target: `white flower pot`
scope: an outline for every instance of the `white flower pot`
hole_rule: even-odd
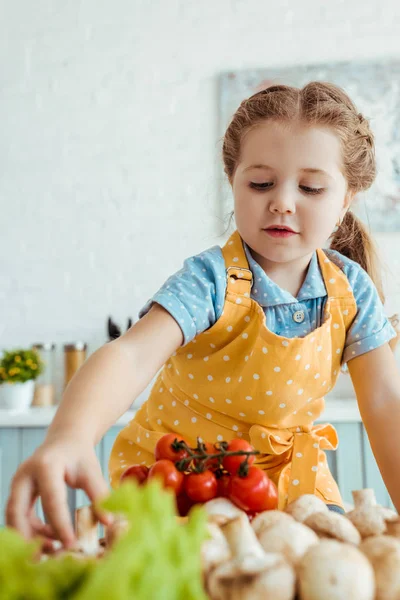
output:
[[[30,406],[33,399],[35,382],[34,380],[30,380],[23,383],[11,383],[5,382],[0,385],[0,408],[5,409],[21,411],[26,410]]]

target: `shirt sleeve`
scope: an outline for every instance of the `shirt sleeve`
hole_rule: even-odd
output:
[[[210,328],[220,317],[223,309],[226,287],[225,264],[220,246],[215,246],[195,256],[186,259],[181,269],[169,278],[139,312],[139,318],[143,317],[155,302],[159,304],[171,314],[181,328],[184,338],[182,346],[186,345],[200,333]]]
[[[346,363],[352,359],[377,348],[383,345],[396,336],[396,333],[390,323],[385,313],[383,305],[380,299],[376,288],[370,277],[362,267],[353,261],[346,259],[343,270],[348,279],[356,301],[357,307],[357,314],[352,324],[347,333],[343,357],[343,363]]]

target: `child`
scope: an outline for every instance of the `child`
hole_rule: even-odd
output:
[[[222,249],[216,246],[185,261],[183,269],[171,277],[141,311],[141,319],[124,336],[96,351],[70,383],[44,444],[19,469],[13,483],[7,511],[8,522],[29,536],[37,532],[58,536],[67,546],[74,541],[67,513],[65,483],[85,489],[92,500],[108,492],[92,447],[146,386],[162,366],[149,397],[128,426],[117,437],[109,460],[111,486],[118,486],[121,472],[132,463],[154,463],[154,445],[165,432],[175,432],[193,442],[197,436],[211,442],[239,437],[250,441],[261,453],[258,463],[278,486],[280,509],[303,493],[314,493],[335,511],[344,512],[340,492],[329,471],[324,450],[337,448],[337,435],[332,425],[313,425],[324,409],[324,395],[334,387],[342,363],[348,363],[362,416],[380,468],[395,505],[400,508],[400,488],[396,478],[400,449],[394,442],[400,426],[400,380],[388,342],[395,334],[383,312],[381,286],[370,239],[350,208],[356,193],[370,187],[375,177],[374,139],[368,124],[344,92],[332,84],[312,82],[301,90],[284,86],[273,86],[242,101],[225,134],[223,148],[225,171],[233,190],[237,229]],[[31,516],[32,503],[40,494],[50,525],[44,526]],[[331,250],[321,250],[332,236]]]

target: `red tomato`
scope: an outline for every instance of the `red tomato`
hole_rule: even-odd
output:
[[[154,478],[159,478],[165,488],[171,488],[177,495],[182,491],[184,477],[183,473],[177,470],[173,462],[165,459],[162,459],[153,464],[149,471],[148,478],[150,480]]]
[[[227,474],[223,474],[221,477],[217,478],[217,482],[218,486],[217,491],[217,496],[219,497],[223,497],[228,498],[229,492],[228,492],[230,481],[230,476]]]
[[[185,492],[181,492],[176,498],[177,511],[179,515],[179,516],[183,517],[187,516],[190,510],[194,505],[195,503],[187,496]]]
[[[184,485],[185,492],[190,499],[195,502],[206,502],[217,496],[217,488],[218,486],[216,477],[209,469],[201,473],[191,473],[185,476]]]
[[[251,466],[247,476],[241,477],[238,475],[232,476],[229,487],[229,499],[237,505],[238,507],[247,512],[260,512],[265,510],[276,509],[278,505],[278,495],[276,486],[261,469],[255,466]]]
[[[237,456],[226,456],[223,461],[223,467],[232,475],[236,475],[237,472],[242,462],[246,461],[246,456],[235,455]],[[254,451],[254,448],[247,442],[239,438],[236,438],[229,442],[227,450],[228,452],[245,451],[247,452]],[[254,463],[255,455],[250,455],[248,458],[248,465],[250,466]]]
[[[121,482],[126,479],[132,479],[136,481],[140,485],[144,483],[147,479],[149,471],[148,467],[144,465],[134,465],[127,468],[122,474],[120,478]]]
[[[155,449],[155,457],[156,461],[160,460],[165,459],[175,462],[187,457],[188,455],[187,451],[183,449],[176,452],[172,447],[173,442],[177,439],[179,441],[186,441],[181,437],[174,433],[170,433],[163,436],[157,443]]]

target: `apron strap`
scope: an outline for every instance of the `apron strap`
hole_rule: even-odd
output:
[[[253,283],[253,275],[250,269],[244,249],[241,237],[237,229],[230,237],[222,250],[224,258],[226,270],[227,284],[227,292],[231,293],[238,296],[244,296],[250,299],[250,294]]]

